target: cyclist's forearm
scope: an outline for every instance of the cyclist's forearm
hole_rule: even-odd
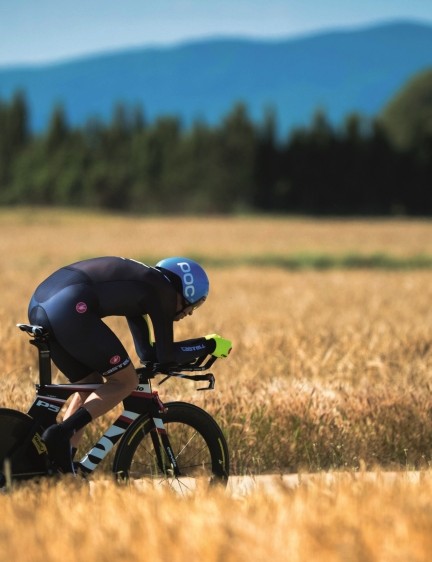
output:
[[[197,358],[200,357],[211,354],[214,350],[215,346],[215,342],[212,340],[207,340],[203,337],[191,339],[173,343],[173,352],[174,360],[179,364],[191,362]]]

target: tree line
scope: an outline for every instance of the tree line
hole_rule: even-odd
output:
[[[166,116],[148,123],[141,107],[117,105],[108,124],[92,118],[81,127],[71,127],[62,106],[54,107],[46,131],[37,134],[30,131],[28,106],[23,93],[17,93],[8,101],[0,101],[0,205],[41,205],[85,207],[139,213],[223,213],[256,212],[327,215],[428,215],[432,213],[432,136],[423,136],[413,145],[402,148],[394,143],[379,120],[351,114],[340,127],[332,125],[323,111],[317,111],[309,125],[295,129],[284,140],[279,137],[276,113],[268,110],[260,123],[252,122],[245,105],[237,104],[215,127],[199,121],[185,129],[177,117]]]

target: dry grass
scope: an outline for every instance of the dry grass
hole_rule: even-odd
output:
[[[23,258],[28,268],[28,260],[38,268],[55,263],[59,265],[72,259],[111,253],[133,257],[145,256],[157,259],[165,255],[171,255],[174,248],[179,254],[192,255],[202,255],[213,258],[295,254],[318,251],[331,254],[343,254],[353,252],[365,255],[379,253],[387,253],[397,256],[432,255],[431,225],[428,221],[408,220],[324,220],[253,217],[209,217],[205,218],[183,217],[158,217],[134,218],[83,212],[30,209],[15,212],[0,209],[0,225],[14,241],[15,259],[22,264]],[[2,252],[10,252],[10,239],[2,236],[0,246]],[[59,239],[62,243],[53,247],[53,240]],[[29,247],[38,250],[29,254]]]
[[[209,562],[252,562],[283,561],[298,562],[319,560],[325,562],[428,562],[432,546],[432,521],[430,503],[432,492],[431,473],[425,473],[420,484],[411,482],[405,476],[391,482],[379,477],[374,483],[361,476],[355,479],[349,475],[336,475],[330,482],[323,478],[293,490],[281,487],[273,494],[258,492],[250,496],[237,497],[229,493],[217,492],[181,498],[155,490],[118,487],[113,484],[100,482],[90,488],[82,483],[64,482],[20,487],[11,494],[0,497],[2,517],[0,560],[22,562],[51,562],[62,557],[71,562],[85,560],[102,562],[116,560],[171,562],[202,560]]]
[[[210,268],[212,288],[208,303],[194,317],[175,326],[177,339],[216,331],[234,340],[234,350],[228,361],[217,362],[217,393],[195,393],[187,383],[168,385],[160,390],[164,399],[185,398],[204,404],[224,426],[231,445],[234,472],[294,471],[303,466],[310,470],[359,465],[360,459],[369,464],[427,466],[431,457],[432,443],[427,422],[431,408],[430,385],[432,326],[430,271],[325,271],[288,272],[283,269],[240,267]],[[285,243],[286,252],[293,250],[340,252],[345,247],[360,253],[373,242],[380,251],[408,256],[429,251],[427,244],[432,242],[432,226],[427,222],[343,222],[255,219],[133,219],[51,211],[32,215],[28,211],[4,212],[0,215],[4,262],[1,278],[0,335],[2,344],[1,405],[24,408],[31,402],[33,390],[27,378],[36,383],[35,352],[15,327],[16,322],[25,321],[27,302],[35,286],[55,268],[86,256],[109,254],[129,256],[187,254],[192,250],[215,258],[222,253],[261,255],[264,250],[275,255]],[[132,342],[123,319],[109,319],[133,354]],[[99,421],[92,429],[100,431]]]
[[[227,432],[235,473],[375,467],[394,468],[429,467],[432,455],[430,380],[432,361],[431,271],[318,271],[290,272],[282,269],[235,266],[209,269],[213,289],[204,309],[176,327],[177,339],[215,331],[233,339],[235,348],[229,359],[215,364],[217,385],[214,393],[198,393],[187,383],[165,385],[160,391],[163,399],[187,399],[203,405],[214,414]],[[344,482],[281,491],[275,498],[260,494],[241,499],[219,494],[189,499],[168,498],[127,488],[103,487],[92,496],[85,486],[54,484],[36,488],[25,486],[0,499],[0,506],[5,514],[2,535],[4,560],[52,560],[59,550],[74,549],[69,559],[142,559],[149,556],[158,559],[252,560],[294,560],[397,560],[430,560],[431,513],[429,508],[432,490],[429,471],[418,488],[402,479],[390,485]],[[295,254],[301,252],[369,254],[379,252],[397,256],[432,255],[432,224],[426,221],[321,221],[254,218],[226,219],[133,219],[58,212],[0,212],[2,263],[0,317],[1,368],[0,373],[0,405],[24,409],[32,401],[36,354],[14,324],[26,320],[26,305],[35,286],[55,268],[85,257],[110,254],[140,258],[192,253],[213,258]],[[132,351],[132,342],[122,319],[108,320]],[[94,423],[89,438],[99,431],[101,422]],[[23,532],[13,531],[20,524]]]

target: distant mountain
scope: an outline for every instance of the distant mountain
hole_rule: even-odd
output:
[[[81,125],[92,115],[108,121],[116,103],[142,104],[147,119],[151,120],[160,115],[178,115],[186,126],[199,118],[211,124],[218,123],[232,108],[237,101],[244,101],[253,120],[260,121],[267,106],[276,110],[282,133],[299,124],[307,124],[318,107],[323,108],[333,123],[339,123],[347,114],[355,111],[369,116],[377,113],[412,75],[432,65],[432,26],[411,22],[393,22],[361,29],[331,32],[285,40],[251,40],[230,38],[198,41],[165,48],[146,48],[111,53],[41,66],[0,68],[0,98],[7,99],[19,88],[25,92],[30,106],[33,126],[36,131],[45,128],[55,103],[62,103],[71,124]]]

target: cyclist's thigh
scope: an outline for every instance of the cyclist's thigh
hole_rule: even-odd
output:
[[[52,361],[61,372],[72,382],[77,382],[89,376],[94,370],[89,366],[80,362],[74,357],[56,340],[47,315],[42,305],[37,305],[32,308],[29,314],[29,318],[31,323],[43,326],[50,330],[50,353]]]

